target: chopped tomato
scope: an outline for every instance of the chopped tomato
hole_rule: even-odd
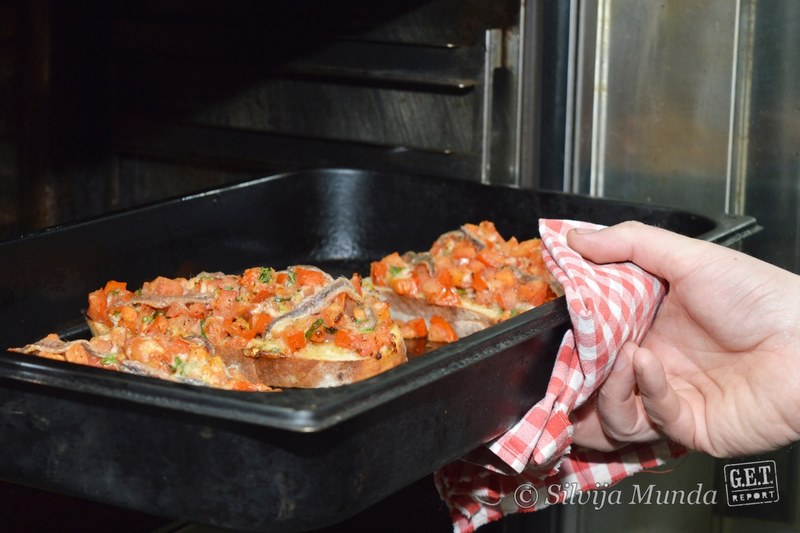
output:
[[[158,313],[150,324],[147,328],[148,332],[165,333],[167,332],[169,326],[169,322],[166,316],[162,313]]]
[[[384,261],[378,261],[376,262],[372,262],[370,268],[370,276],[374,284],[378,286],[387,286],[387,281],[389,269],[388,264]]]
[[[517,290],[513,287],[506,287],[495,294],[495,301],[502,309],[511,310],[515,308],[519,301]]]
[[[453,277],[451,269],[441,269],[437,274],[436,279],[443,287],[448,288],[452,288],[454,285]]]
[[[456,259],[468,258],[472,258],[476,257],[477,253],[475,246],[469,243],[464,242],[460,242],[452,249],[451,256]]]
[[[530,255],[540,255],[541,243],[540,239],[529,239],[521,242],[511,250],[512,255],[519,257],[522,257]]]
[[[350,280],[355,289],[358,294],[362,294],[362,276],[357,273],[353,273]]]
[[[227,332],[224,326],[224,322],[222,318],[213,316],[202,321],[202,332],[209,341],[214,345],[221,345],[226,336]]]
[[[503,288],[513,287],[517,284],[517,280],[515,275],[513,271],[508,268],[501,268],[496,271],[492,277],[492,281],[498,289]]]
[[[183,287],[180,281],[160,276],[154,280],[143,285],[144,292],[149,292],[163,296],[179,296],[183,294]]]
[[[439,342],[448,343],[458,341],[458,336],[450,324],[444,318],[439,315],[433,315],[430,319],[430,323],[428,335],[428,339],[432,342]]]
[[[126,326],[129,330],[134,331],[138,331],[137,324],[138,314],[134,308],[130,306],[126,305],[120,309],[120,319],[122,324]]]
[[[422,318],[417,318],[404,322],[397,322],[400,328],[401,334],[404,339],[410,339],[421,338],[427,336],[428,332],[427,326],[425,320]]]
[[[127,284],[124,282],[122,282],[111,280],[105,284],[104,291],[107,293],[112,293],[116,291],[119,292],[128,290],[126,288]]]
[[[254,313],[251,317],[251,331],[253,332],[253,336],[262,335],[266,329],[266,328],[272,321],[272,316],[268,314],[258,313]]]
[[[190,304],[189,304],[187,308],[189,316],[193,318],[202,318],[206,313],[206,307],[203,303],[195,302]]]
[[[520,286],[519,293],[522,300],[532,305],[537,306],[546,302],[548,297],[549,287],[547,283],[543,281],[533,281]]]
[[[293,328],[286,328],[280,335],[291,351],[296,352],[302,350],[306,346],[307,342],[305,335],[305,332],[292,329]]]
[[[503,265],[503,258],[502,253],[494,248],[487,247],[483,249],[477,254],[477,259],[481,262],[487,266],[497,268]]]
[[[479,272],[474,272],[472,278],[472,284],[473,288],[477,291],[483,291],[488,289],[488,285]]]
[[[351,350],[356,352],[363,356],[368,356],[375,352],[375,348],[373,343],[367,336],[356,334],[344,329],[338,329],[334,336],[334,344],[339,347]]]
[[[106,293],[104,289],[99,289],[89,294],[88,299],[89,305],[87,312],[88,317],[92,320],[100,322],[109,323],[106,316],[107,308],[107,304]]]
[[[325,276],[321,271],[299,267],[294,267],[295,280],[299,285],[306,286],[319,286],[324,284],[325,280]]]
[[[242,337],[246,339],[250,339],[256,335],[251,332],[251,327],[249,322],[239,316],[235,318],[228,318],[223,323],[225,331],[232,337]]]
[[[346,294],[340,294],[334,298],[329,306],[323,309],[320,313],[321,318],[323,319],[326,327],[330,328],[334,327],[336,323],[344,311],[346,300]]]
[[[404,277],[402,278],[398,277],[391,280],[391,287],[394,292],[401,295],[413,295],[417,293],[418,289],[416,281],[411,277]]]
[[[486,265],[480,261],[476,259],[471,259],[467,266],[468,270],[474,273],[479,272],[485,269]]]

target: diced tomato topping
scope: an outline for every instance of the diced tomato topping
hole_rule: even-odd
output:
[[[154,280],[144,284],[143,289],[144,291],[164,296],[179,296],[183,294],[183,287],[180,281],[160,276]]]
[[[513,287],[508,287],[503,289],[495,294],[495,301],[502,309],[511,310],[515,308],[519,301],[518,295],[516,289]]]
[[[519,288],[519,294],[522,300],[532,305],[537,306],[546,302],[548,298],[549,286],[545,281],[534,281],[521,285]]]
[[[503,265],[503,258],[502,253],[494,248],[487,247],[483,249],[477,254],[477,259],[481,262],[487,266],[497,268]]]
[[[430,319],[430,324],[428,334],[428,339],[432,342],[437,342],[448,343],[458,341],[458,337],[451,325],[444,318],[439,315],[433,315]]]
[[[507,268],[501,268],[495,272],[492,278],[492,282],[495,284],[497,289],[504,288],[512,287],[517,284],[517,280],[515,275],[513,271]]]
[[[223,290],[218,290],[213,306],[216,312],[221,316],[227,318],[231,318],[237,316],[236,300],[237,296],[237,292],[232,290]]]
[[[415,295],[418,290],[417,284],[413,277],[407,277],[399,278],[400,277],[391,279],[391,287],[394,292],[401,295]]]
[[[344,329],[338,329],[334,336],[334,344],[339,347],[353,351],[363,356],[370,356],[375,350],[373,342],[367,336],[356,334]]]
[[[325,327],[331,328],[334,327],[339,318],[344,311],[346,300],[346,294],[341,294],[334,298],[330,305],[321,311],[320,315],[324,322]]]
[[[387,286],[388,270],[389,272],[388,264],[384,261],[379,261],[375,262],[372,262],[370,266],[370,276],[372,280],[374,285],[379,286]]]
[[[488,285],[479,272],[474,272],[472,278],[472,284],[473,288],[477,291],[484,291],[488,289]]]
[[[295,330],[291,328],[287,328],[280,335],[291,351],[296,352],[302,350],[306,346],[307,342],[304,331]]]
[[[147,329],[148,332],[166,333],[169,327],[169,322],[166,316],[162,313],[158,313],[153,320],[149,325]]]
[[[452,269],[441,269],[437,274],[436,278],[439,283],[442,286],[448,289],[454,286],[453,276],[451,270]]]
[[[115,291],[119,292],[128,290],[126,288],[127,284],[125,282],[121,282],[112,280],[106,283],[104,289],[106,293],[111,293]]]
[[[475,246],[465,242],[460,242],[452,249],[451,256],[456,259],[472,258],[476,257],[477,253]]]
[[[272,316],[268,314],[258,313],[254,313],[251,317],[251,330],[254,336],[263,334],[267,327],[272,321]]]
[[[321,271],[309,269],[301,267],[294,267],[295,282],[302,286],[320,286],[324,284],[325,280],[325,276]]]
[[[195,302],[188,305],[187,310],[189,315],[193,318],[202,318],[206,313],[206,307],[203,303]]]
[[[242,337],[246,339],[249,339],[255,336],[251,331],[250,323],[241,317],[237,317],[235,318],[229,318],[223,321],[223,327],[228,334],[233,337]]]
[[[485,269],[486,265],[480,261],[476,259],[472,259],[467,265],[468,270],[474,273],[479,272]]]
[[[358,294],[362,294],[362,276],[357,273],[353,273],[350,280],[355,289]]]
[[[99,289],[89,294],[88,299],[89,305],[87,311],[88,317],[92,320],[100,322],[109,323],[106,316],[107,306],[106,293],[104,289]]]
[[[397,322],[400,328],[401,334],[404,339],[412,339],[426,337],[428,333],[427,325],[423,318],[417,318],[404,322]]]
[[[226,336],[227,332],[222,318],[213,316],[206,319],[203,323],[203,331],[207,339],[214,345],[221,345]]]

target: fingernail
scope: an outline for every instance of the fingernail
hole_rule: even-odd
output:
[[[599,230],[596,229],[588,228],[577,228],[573,230],[576,234],[581,235],[586,235],[595,233]]]

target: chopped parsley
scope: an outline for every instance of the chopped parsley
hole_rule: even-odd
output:
[[[391,277],[392,277],[396,276],[402,272],[403,268],[404,267],[396,266],[389,266],[389,273]]]
[[[186,366],[186,362],[180,356],[175,356],[172,365],[169,366],[175,374],[183,374],[185,370]]]
[[[309,339],[313,336],[314,332],[318,329],[324,324],[324,320],[321,318],[319,318],[313,322],[310,327],[306,330],[305,335],[305,339]]]
[[[261,267],[258,280],[263,283],[269,283],[272,279],[274,273],[274,269],[267,267]]]
[[[115,366],[119,363],[115,355],[111,353],[108,353],[103,356],[101,360],[101,364],[104,366]]]
[[[295,272],[293,271],[289,271],[288,274],[288,281],[287,285],[290,285],[295,284],[296,278]]]
[[[206,331],[205,326],[206,322],[206,318],[202,318],[199,322],[201,334],[202,337],[207,339]]]
[[[142,317],[142,321],[144,324],[148,324],[153,322],[154,320],[154,316],[152,316],[146,315]]]

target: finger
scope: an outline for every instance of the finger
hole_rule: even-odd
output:
[[[601,422],[608,436],[615,440],[627,442],[641,442],[653,440],[659,438],[659,434],[652,426],[636,393],[636,378],[632,364],[634,354],[638,348],[635,344],[630,342],[623,345],[617,356],[610,374],[598,391],[597,408]]]
[[[631,261],[651,273],[663,278],[670,279],[675,275],[676,259],[697,253],[703,246],[714,246],[708,243],[687,237],[662,229],[632,221],[629,221],[599,230],[571,230],[567,236],[569,246],[586,258],[597,263],[603,263]]]
[[[596,396],[592,396],[589,401],[570,414],[570,421],[573,426],[573,433],[572,440],[574,444],[600,451],[613,451],[618,449],[626,444],[609,437],[605,431],[596,407]]]
[[[669,383],[662,363],[649,349],[641,348],[636,351],[632,363],[643,407],[652,423],[660,429],[662,433],[673,440],[682,444],[691,445],[694,439],[695,429],[692,412],[685,400],[681,398]]]

